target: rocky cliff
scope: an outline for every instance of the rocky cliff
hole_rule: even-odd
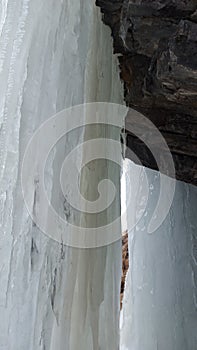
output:
[[[177,179],[192,183],[197,185],[197,160],[196,156],[197,150],[197,0],[97,0],[96,4],[101,7],[104,23],[111,27],[114,44],[114,52],[120,55],[119,59],[121,72],[121,78],[124,82],[125,100],[128,106],[140,111],[152,121],[159,128],[166,140],[174,158]],[[145,146],[135,137],[130,132],[127,136],[127,143],[136,153],[145,166],[156,169],[157,167],[152,157]]]

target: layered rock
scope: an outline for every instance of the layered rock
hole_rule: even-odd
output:
[[[127,105],[141,112],[146,116],[159,128],[166,140],[174,158],[177,179],[192,183],[197,185],[197,160],[196,156],[197,144],[197,4],[196,0],[120,0],[96,0],[97,5],[101,7],[104,22],[111,27],[114,44],[114,52],[120,55],[119,59],[121,71],[121,78],[124,82],[125,98]],[[144,145],[129,132],[127,139],[128,144],[137,154],[144,165],[156,169],[156,164]],[[129,116],[127,122],[129,123]]]

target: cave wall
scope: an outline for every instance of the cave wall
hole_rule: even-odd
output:
[[[121,71],[121,78],[124,82],[124,97],[127,105],[141,112],[151,120],[161,131],[173,155],[176,168],[176,178],[190,183],[197,184],[197,160],[196,156],[197,142],[197,5],[196,0],[162,0],[158,1],[152,0],[97,0],[96,4],[101,7],[104,23],[111,27],[114,44],[114,52],[120,54],[119,60]],[[146,147],[129,132],[127,139],[128,146],[135,151],[144,165],[156,169],[154,162],[147,152]],[[129,116],[127,122],[129,123]]]

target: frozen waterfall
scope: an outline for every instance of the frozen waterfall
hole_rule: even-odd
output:
[[[130,267],[128,272],[121,316],[119,321],[121,262],[121,240],[108,245],[91,249],[82,249],[71,247],[51,239],[41,232],[32,220],[24,202],[21,186],[21,171],[23,159],[28,142],[40,125],[54,115],[66,108],[87,102],[111,102],[123,104],[123,88],[120,82],[117,60],[113,53],[110,29],[102,24],[100,11],[91,0],[2,0],[0,4],[0,208],[0,350],[170,350],[196,350],[197,308],[197,285],[196,188],[178,181],[172,207],[165,221],[153,235],[147,235],[148,222],[159,193],[158,173],[148,169],[146,173],[151,187],[147,211],[136,227],[129,232]],[[60,168],[66,154],[79,143],[106,134],[120,142],[120,129],[87,128],[77,129],[58,142],[47,159],[45,181],[48,196],[59,214],[68,219],[75,215],[65,201],[59,185]],[[80,179],[83,195],[96,197],[98,181],[107,174],[115,182],[118,195],[116,199],[114,211],[106,213],[109,217],[120,213],[120,172],[110,164],[95,162],[92,167],[86,168]],[[133,197],[132,206],[127,208],[127,222],[135,221],[141,204],[139,177],[144,169],[131,163],[126,170],[132,180],[131,193]],[[33,161],[31,167],[34,182],[28,181],[27,189],[32,209],[36,214],[39,209],[39,179],[37,175],[37,163]],[[78,221],[91,225],[96,221],[95,216],[76,215]],[[76,163],[82,162],[85,155],[84,149],[77,154]],[[116,158],[121,159],[121,149],[117,149]],[[117,224],[117,231],[121,230],[120,218]],[[106,217],[101,215],[101,220],[105,221]],[[37,143],[36,153],[40,151]]]
[[[0,284],[0,350],[56,350],[119,349],[119,291],[121,267],[121,252],[120,241],[107,247],[89,250],[69,248],[46,237],[32,222],[24,203],[21,190],[20,177],[21,164],[25,149],[30,138],[38,127],[46,120],[57,112],[67,107],[85,102],[98,101],[123,102],[122,92],[116,60],[112,54],[112,42],[109,29],[102,24],[100,12],[91,0],[65,0],[61,1],[51,0],[5,0],[0,3],[0,28],[1,32],[0,43],[0,102],[1,176],[0,199],[1,232],[0,241]],[[59,164],[63,158],[65,148],[72,149],[83,136],[79,130],[78,134],[69,135],[64,143],[59,144],[50,157],[45,179],[48,192],[54,204],[61,211],[62,198],[55,185],[59,180],[57,172]],[[37,191],[38,179],[34,187],[29,186],[29,193],[33,195]],[[119,183],[120,173],[114,173],[114,179]],[[34,196],[34,207],[39,198]]]
[[[128,206],[128,227],[132,227],[132,222],[142,209],[142,199],[144,194],[139,180],[142,175],[148,178],[150,194],[145,213],[133,230],[129,234],[129,263],[130,267],[127,276],[126,286],[121,317],[121,350],[162,350],[166,349],[173,350],[195,350],[197,342],[197,252],[196,248],[197,238],[197,222],[196,217],[197,187],[176,180],[175,194],[171,208],[163,224],[152,234],[147,233],[149,221],[154,209],[160,189],[159,173],[136,165],[128,160],[126,165],[128,178],[132,179],[131,194],[133,199],[132,204]]]

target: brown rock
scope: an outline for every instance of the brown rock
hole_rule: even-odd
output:
[[[128,233],[126,232],[123,233],[122,242],[122,270],[121,287],[120,300],[121,306],[122,308],[122,303],[125,286],[125,282],[126,276],[129,266],[129,260],[128,243]]]

